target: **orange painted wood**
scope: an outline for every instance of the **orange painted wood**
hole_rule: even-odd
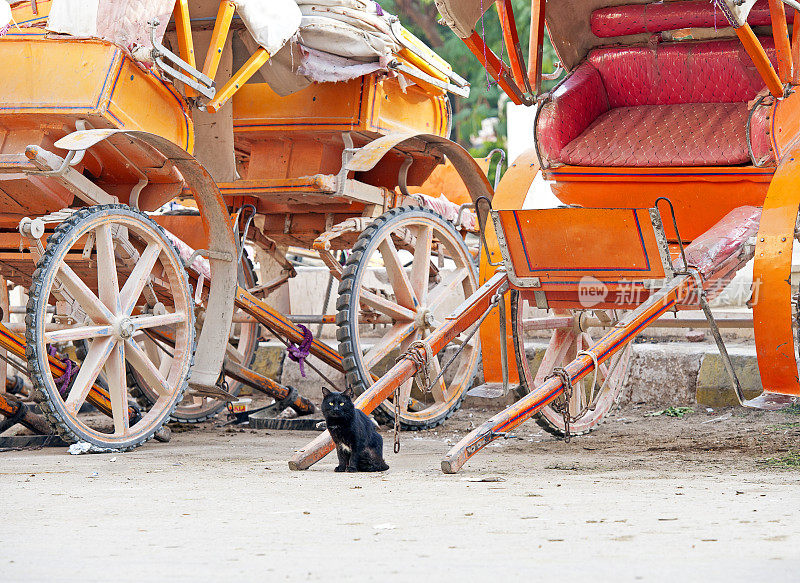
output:
[[[501,0],[495,4],[498,12],[507,52],[508,52],[510,65],[513,73],[515,82],[519,88],[526,87],[529,83],[522,53],[511,0]]]
[[[667,195],[674,205],[681,235],[686,241],[690,241],[710,228],[732,209],[744,205],[761,206],[774,173],[775,168],[733,167],[634,168],[617,167],[610,168],[565,166],[545,171],[545,179],[554,180],[552,190],[562,203],[598,208],[629,207],[653,207],[656,198]],[[669,239],[676,239],[671,221],[664,221],[664,227]],[[792,95],[779,106],[796,97]]]
[[[780,80],[785,83],[789,83],[792,76],[792,56],[785,10],[784,5],[780,0],[769,0],[769,5],[772,24],[772,29],[777,55],[778,69]]]
[[[796,346],[793,331],[791,275],[792,248],[800,198],[798,194],[797,185],[800,174],[800,147],[795,146],[791,151],[791,157],[777,170],[764,203],[756,245],[753,279],[757,284],[757,297],[752,298],[755,338],[759,369],[764,391],[792,395],[800,395],[796,357]]]
[[[577,288],[579,280],[586,275],[610,281],[629,280],[663,279],[665,274],[648,209],[632,209],[559,208],[531,210],[498,211],[515,274],[521,278],[540,278],[543,290],[562,289],[566,282]]]
[[[749,25],[746,24],[735,29],[736,33],[752,60],[757,70],[765,82],[772,95],[776,97],[781,97],[784,93],[781,81],[774,69],[766,53]]]
[[[800,11],[794,10],[791,44],[791,51],[793,67],[791,84],[795,85],[800,84]]]
[[[530,42],[529,43],[528,76],[534,95],[538,95],[541,89],[542,60],[545,32],[545,0],[533,0],[531,6]]]

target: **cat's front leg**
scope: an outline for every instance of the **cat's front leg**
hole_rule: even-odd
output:
[[[359,472],[359,467],[358,463],[360,457],[357,452],[357,448],[356,450],[355,446],[351,452],[349,461],[347,465],[346,472]]]
[[[334,472],[344,472],[348,465],[350,456],[348,452],[345,452],[343,447],[337,445],[336,449],[337,455],[339,461],[339,465],[335,468]]]

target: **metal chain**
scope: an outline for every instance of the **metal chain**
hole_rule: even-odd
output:
[[[399,436],[400,424],[400,385],[395,389],[394,404],[394,443],[393,450],[396,455],[400,450],[400,440]]]
[[[397,359],[397,362],[407,358],[413,361],[417,368],[417,373],[421,378],[421,384],[424,392],[430,392],[431,385],[428,364],[434,357],[432,350],[429,344],[423,341],[414,341],[409,346],[406,352]]]
[[[479,330],[482,323],[488,317],[492,310],[499,302],[504,294],[495,294],[490,301],[489,307],[473,326],[471,331],[462,342],[461,346],[458,348],[448,362],[442,366],[441,370],[431,383],[423,388],[424,392],[430,392],[430,387],[438,382],[467,346],[469,342]],[[427,375],[427,368],[418,352],[410,350],[412,347],[417,348],[424,347],[426,355],[431,359],[433,356],[430,346],[425,342],[417,341],[409,345],[409,350],[398,358],[395,362],[399,362],[407,357],[413,361],[419,369],[424,367]]]
[[[563,404],[553,402],[552,407],[557,413],[561,413],[564,421],[564,442],[570,443],[570,425],[573,420],[570,415],[569,407],[573,391],[573,387],[571,378],[568,372],[562,367],[555,367],[551,373],[544,378],[545,382],[551,378],[559,378],[563,386]]]

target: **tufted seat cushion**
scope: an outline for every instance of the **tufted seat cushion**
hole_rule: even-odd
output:
[[[690,104],[649,105],[615,108],[603,114],[575,139],[562,149],[560,157],[565,164],[588,166],[630,166],[634,167],[673,166],[733,165],[747,163],[750,158],[742,135],[747,116],[746,103],[698,103]]]
[[[680,0],[682,1],[656,2],[607,7],[593,11],[590,20],[591,31],[597,36],[603,38],[644,33],[653,33],[684,28],[695,27],[722,28],[728,26],[725,16],[713,3],[706,0]],[[767,0],[758,0],[748,14],[748,23],[752,26],[771,26],[770,10]],[[787,17],[791,23],[791,8],[785,6]]]
[[[745,135],[749,103],[763,87],[763,81],[738,40],[717,40],[594,49],[587,58],[552,94],[552,99],[543,106],[537,127],[537,137],[542,156],[549,161],[584,165],[679,166],[744,164],[750,160]],[[770,152],[764,108],[753,117],[752,136],[756,158],[764,158]],[[772,39],[762,39],[762,43],[773,61],[775,53]]]

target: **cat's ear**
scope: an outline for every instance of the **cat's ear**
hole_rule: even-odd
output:
[[[346,397],[350,399],[352,399],[354,395],[352,387],[348,386],[342,394]]]
[[[326,397],[330,395],[331,393],[331,391],[325,387],[322,387],[322,391],[323,397]]]

